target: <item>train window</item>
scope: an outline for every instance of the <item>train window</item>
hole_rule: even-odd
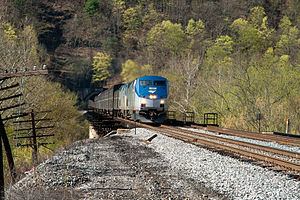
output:
[[[152,85],[152,81],[148,80],[140,80],[140,85],[143,86],[151,86]]]
[[[166,81],[154,81],[154,86],[165,86],[166,85]]]

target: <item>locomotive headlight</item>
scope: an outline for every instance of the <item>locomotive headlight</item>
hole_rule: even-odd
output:
[[[154,94],[150,94],[149,97],[151,99],[156,99],[157,97],[158,96]]]
[[[160,102],[160,104],[165,104],[165,100],[163,99],[161,99]]]
[[[141,104],[146,104],[147,102],[147,100],[145,99],[141,99]]]

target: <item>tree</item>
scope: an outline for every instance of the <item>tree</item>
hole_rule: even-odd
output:
[[[147,37],[148,52],[149,52],[151,57],[152,63],[156,66],[160,67],[164,66],[166,59],[173,56],[178,56],[186,50],[187,48],[186,36],[182,28],[181,24],[173,23],[170,21],[163,21],[156,25],[148,32]]]
[[[101,81],[105,80],[110,77],[111,73],[110,75],[109,69],[111,66],[112,58],[107,54],[102,52],[98,52],[93,58],[93,65],[92,63],[93,71],[93,82],[97,81]]]
[[[4,23],[2,28],[0,28],[0,40],[1,44],[0,49],[0,58],[2,62],[0,64],[0,69],[5,70],[23,70],[26,68],[30,68],[34,66],[39,66],[39,58],[38,52],[42,52],[42,51],[38,44],[37,35],[35,31],[31,25],[26,26],[21,30],[16,30],[12,25],[8,23]]]
[[[200,96],[196,96],[197,92],[202,87],[199,87],[200,83],[199,81],[200,75],[201,66],[203,61],[201,57],[195,56],[190,53],[185,54],[180,57],[173,58],[169,60],[168,65],[169,66],[167,70],[163,71],[163,74],[167,77],[170,82],[170,94],[169,99],[172,99],[172,102],[170,102],[170,110],[176,110],[182,112],[193,111],[199,114],[199,107],[197,107],[197,102],[201,101],[199,97]]]
[[[264,9],[261,7],[253,7],[255,8],[251,9],[251,13],[248,19],[244,19],[240,18],[235,20],[234,21],[231,25],[231,29],[237,33],[237,35],[236,39],[240,49],[247,52],[252,53],[258,52],[260,53],[264,51],[270,44],[270,40],[272,39],[272,34],[274,30],[268,27],[267,22],[267,18],[265,15]]]
[[[129,82],[141,76],[148,75],[151,73],[152,67],[149,65],[145,65],[143,66],[139,65],[135,62],[134,61],[129,59],[124,63],[122,65],[122,70],[121,74],[123,81],[128,82]]]
[[[85,122],[78,120],[80,119],[80,115],[77,110],[76,104],[77,98],[75,94],[70,92],[63,88],[61,84],[48,81],[42,77],[33,77],[28,79],[27,79],[24,92],[24,99],[27,103],[26,108],[27,106],[28,110],[33,109],[36,111],[40,111],[51,110],[51,113],[45,114],[49,118],[55,119],[55,128],[54,132],[57,133],[55,139],[58,144],[55,145],[59,146],[67,144],[83,138],[87,135],[84,133],[87,129]],[[32,95],[33,93],[38,95]]]
[[[157,12],[153,4],[151,4],[147,7],[147,11],[144,15],[142,21],[143,19],[143,28],[145,31],[149,31],[155,25],[160,23],[163,17],[161,13]]]
[[[188,22],[188,24],[186,28],[186,33],[191,37],[195,37],[195,36],[203,34],[205,31],[205,25],[203,21],[201,20],[195,21],[194,19],[190,19]]]
[[[281,34],[279,37],[279,39],[276,44],[276,52],[280,55],[289,55],[292,59],[293,60],[299,59],[300,62],[300,59],[296,57],[298,56],[299,58],[300,52],[300,39],[299,30],[296,26],[292,26],[292,24],[290,20],[287,16],[285,16],[280,20],[279,29],[280,27],[279,32],[280,30]]]
[[[13,100],[3,101],[1,106],[5,107],[25,102],[24,106],[18,107],[18,109],[1,112],[2,118],[21,112],[30,112],[33,108],[35,112],[40,111],[50,110],[52,111],[47,118],[57,119],[55,122],[55,127],[53,131],[55,134],[55,139],[50,141],[44,140],[44,142],[56,142],[49,148],[54,149],[69,144],[74,141],[86,137],[87,129],[87,124],[80,120],[80,115],[75,106],[77,97],[69,92],[58,83],[54,83],[46,80],[46,78],[38,77],[22,77],[20,78],[11,78],[1,82],[1,87],[13,85],[17,83],[21,83],[19,87],[7,90],[0,91],[0,97],[5,97],[20,93],[24,94],[20,97]],[[0,60],[1,58],[0,69],[1,73],[9,72],[10,73],[21,72],[41,68],[40,61],[42,49],[38,43],[37,35],[32,25],[24,25],[19,29],[6,22],[0,24]],[[15,162],[17,167],[21,166],[24,170],[24,166],[29,166],[25,159],[30,156],[24,152],[30,152],[23,149],[12,149],[16,159]],[[11,121],[6,121],[6,130],[8,130],[10,142],[13,141],[13,128],[18,129],[16,124],[12,125]],[[51,152],[41,146],[40,150],[44,154],[51,154]],[[48,114],[45,114],[40,117],[43,118]]]
[[[232,103],[231,99],[230,94],[233,88],[232,85],[233,76],[235,68],[234,69],[233,61],[234,61],[232,53],[233,53],[234,42],[232,38],[228,35],[224,35],[217,38],[211,46],[207,49],[206,58],[204,62],[205,63],[203,68],[201,81],[209,100],[207,100],[207,106],[211,108],[214,111],[219,113],[223,117],[228,116],[228,113],[232,112]]]
[[[125,1],[123,0],[113,0],[113,9],[112,7],[113,16],[115,20],[116,29],[115,34],[120,34],[120,30],[122,23],[122,17],[126,8]]]
[[[187,26],[185,31],[189,42],[189,48],[191,52],[195,52],[197,54],[204,55],[205,50],[207,47],[209,42],[210,41],[206,39],[206,34],[205,25],[203,21],[199,19],[200,20],[196,21],[192,19],[190,19]]]
[[[132,7],[125,10],[122,17],[125,30],[123,34],[123,41],[126,47],[130,49],[131,50],[137,50],[138,43],[139,39],[139,29],[141,28],[142,24],[142,13],[140,5],[135,7]]]
[[[84,11],[91,16],[92,16],[97,12],[99,8],[100,3],[99,1],[101,0],[86,0],[84,7]]]

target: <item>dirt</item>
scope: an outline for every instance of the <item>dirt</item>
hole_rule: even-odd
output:
[[[168,163],[157,153],[147,146],[143,141],[139,141],[127,136],[114,136],[95,140],[86,140],[75,143],[66,149],[40,165],[23,179],[16,184],[8,191],[7,198],[16,200],[21,199],[195,199],[199,200],[204,199],[223,199],[219,195],[215,193],[201,184],[183,177],[175,171],[171,170]]]

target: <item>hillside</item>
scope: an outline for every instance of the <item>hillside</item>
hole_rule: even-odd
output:
[[[11,16],[10,20],[20,25],[31,21],[37,31],[40,44],[46,49],[47,55],[43,62],[48,62],[49,68],[60,69],[68,72],[54,74],[53,78],[74,91],[79,91],[92,86],[101,86],[106,82],[113,84],[122,80],[127,81],[144,74],[159,74],[168,77],[171,82],[170,108],[181,112],[192,111],[196,113],[198,122],[204,112],[217,112],[221,117],[222,124],[226,126],[254,130],[258,128],[256,117],[260,112],[263,116],[262,126],[264,130],[284,131],[286,118],[292,120],[292,132],[300,132],[299,94],[300,42],[299,30],[300,22],[300,4],[299,0],[283,1],[267,1],[263,0],[249,1],[236,0],[232,1],[224,0],[214,1],[182,0],[85,0],[68,1],[62,0],[45,0],[41,1],[33,0],[15,0],[13,6],[18,14]],[[107,65],[98,65],[94,63],[104,63],[104,59],[110,61]],[[21,24],[16,15],[22,19]]]

